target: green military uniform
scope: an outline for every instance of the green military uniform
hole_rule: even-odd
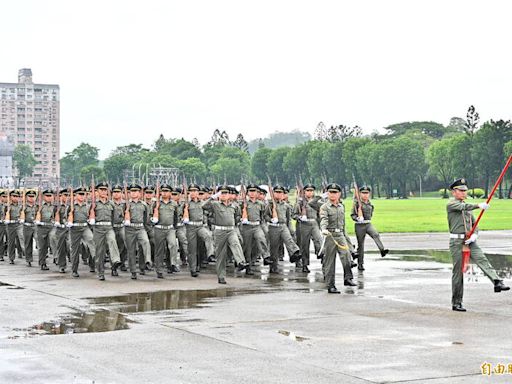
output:
[[[70,227],[71,255],[71,261],[73,277],[79,277],[78,270],[81,246],[82,244],[89,252],[88,262],[91,272],[95,272],[94,262],[96,258],[95,255],[95,247],[93,239],[93,234],[87,223],[88,219],[89,219],[90,205],[86,203],[79,204],[78,202],[74,202],[73,209],[73,222],[68,224]],[[87,190],[86,188],[82,187],[75,189],[74,193],[86,194]],[[66,217],[69,217],[71,207],[68,207],[68,211],[66,213]]]
[[[235,261],[238,265],[238,270],[243,270],[247,265],[245,261],[243,250],[236,230],[237,218],[237,208],[232,204],[228,202],[227,203],[211,200],[207,200],[203,205],[204,209],[212,213],[213,221],[216,262],[216,271],[220,284],[225,284],[226,265],[228,254],[228,249],[230,250]],[[218,194],[229,191],[229,187],[223,186],[219,188]]]
[[[173,272],[172,265],[176,268],[178,261],[177,252],[176,227],[178,214],[177,212],[178,206],[175,201],[170,200],[166,202],[161,199],[158,209],[158,219],[153,217],[154,229],[155,253],[155,264],[157,275],[160,279],[163,277],[162,273],[164,265],[164,261],[167,248],[169,252],[169,259],[168,271]],[[160,188],[161,191],[169,191],[173,188],[166,184],[163,184]]]
[[[304,204],[299,200],[294,209],[293,216],[297,223],[297,238],[299,242],[302,257],[303,271],[305,272],[309,272],[308,265],[310,265],[310,242],[313,241],[315,252],[318,256],[323,239],[319,227],[319,211],[322,204],[320,196],[314,196]],[[303,189],[315,189],[315,186],[311,184],[306,184]]]
[[[335,289],[335,272],[336,256],[339,255],[344,271],[344,277],[345,285],[354,285],[352,281],[353,275],[351,270],[350,245],[346,232],[345,223],[345,209],[341,201],[335,204],[329,201],[321,205],[319,214],[320,220],[320,229],[324,232],[328,231],[329,233],[325,238],[324,243],[325,253],[323,259],[323,271],[326,284],[328,288]],[[333,190],[341,192],[341,187],[337,184],[333,183],[328,186],[328,190]]]
[[[141,200],[135,201],[129,201],[130,222],[125,224],[126,246],[130,272],[132,273],[132,278],[136,279],[136,258],[137,246],[140,246],[142,252],[139,256],[139,269],[142,275],[145,273],[144,257],[146,264],[151,265],[151,250],[148,236],[145,227],[145,222],[148,216],[148,212],[149,208],[147,204]],[[141,190],[140,186],[136,185],[131,185],[130,190]]]
[[[180,258],[183,266],[187,264],[188,256],[188,248],[187,231],[185,226],[183,223],[183,215],[185,204],[183,201],[178,204],[177,216],[178,214],[177,218],[176,237],[177,237],[180,249]],[[179,193],[181,193],[181,189],[179,189]]]
[[[371,223],[372,217],[373,217],[374,207],[369,199],[367,202],[361,201],[361,210],[363,215],[362,220],[358,218],[359,202],[360,201],[354,200],[351,213],[351,217],[355,223],[355,231],[358,244],[357,252],[358,252],[358,270],[364,270],[364,244],[367,233],[374,241],[381,253],[381,256],[385,256],[388,252],[385,248],[380,238],[380,235],[376,229]],[[369,187],[363,186],[359,188],[359,192],[367,191],[370,192]]]
[[[18,202],[16,203],[11,203],[8,209],[10,216],[10,220],[6,221],[7,227],[7,237],[8,255],[11,264],[14,264],[15,256],[16,248],[20,259],[23,255],[23,250],[22,246],[23,242],[23,227],[19,220],[20,220],[20,214],[22,209],[22,205]],[[10,191],[11,196],[15,195],[19,196],[19,192],[15,191]]]
[[[290,221],[292,213],[291,206],[287,203],[283,201],[276,201],[276,206],[277,218],[272,218],[274,202],[270,202],[267,206],[265,212],[265,218],[268,223],[269,228],[270,252],[272,263],[270,270],[271,273],[278,273],[279,247],[284,244],[287,250],[291,262],[296,262],[300,257],[300,250],[299,248],[293,239],[289,229]],[[278,185],[274,186],[274,192],[280,191],[284,192],[284,188]]]
[[[5,219],[5,215],[6,205],[2,202],[0,201],[0,261],[4,261],[4,255],[6,251],[6,245],[7,247],[6,238],[7,234],[6,227],[4,224]],[[4,191],[0,191],[0,199],[4,196],[5,196],[6,192]]]
[[[39,266],[44,270],[48,269],[46,262],[48,251],[50,244],[50,234],[55,230],[54,225],[54,216],[56,208],[53,203],[43,202],[40,209],[40,220],[37,224],[37,235],[39,251]],[[43,191],[43,195],[53,195],[53,191],[48,190]],[[57,255],[57,247],[55,247],[54,250],[55,255]]]
[[[471,211],[481,208],[486,208],[485,205],[479,204],[468,204],[464,200],[452,199],[447,205],[447,213],[450,235],[450,240],[449,247],[453,262],[452,279],[452,309],[459,311],[466,311],[462,306],[463,292],[462,250],[467,235],[470,231],[475,221],[475,219]],[[510,288],[503,285],[495,270],[491,265],[481,249],[476,242],[476,235],[473,241],[469,243],[470,253],[470,259],[479,266],[483,272],[491,281],[495,286],[495,292],[499,292],[502,290],[507,290]],[[450,187],[451,190],[458,189],[463,190],[467,190],[466,180],[462,179],[457,179]]]
[[[112,276],[117,276],[117,267],[121,264],[119,251],[113,226],[115,204],[107,199],[104,200],[98,199],[95,204],[94,212],[95,216],[93,238],[95,246],[95,250],[96,258],[95,257],[96,266],[100,279],[104,279],[106,249],[108,248],[112,272]],[[108,188],[107,183],[99,183],[95,188]]]
[[[66,265],[67,260],[70,256],[70,243],[71,245],[69,229],[66,225],[67,221],[67,216],[68,208],[66,204],[60,204],[56,207],[59,214],[59,220],[55,222],[56,233],[57,241],[57,250],[56,254],[57,258],[57,263],[60,269],[60,273],[64,273]],[[59,194],[62,195],[67,195],[68,191],[66,189],[62,189]]]
[[[25,258],[28,265],[31,265],[33,258],[33,245],[35,234],[35,217],[39,207],[35,204],[31,205],[27,203],[25,205],[24,211],[23,234],[24,244]],[[36,196],[35,192],[31,193],[27,192],[26,196]]]
[[[205,226],[205,217],[203,209],[203,202],[191,200],[188,204],[188,208],[189,218],[187,222],[183,221],[186,226],[188,247],[188,262],[191,274],[196,276],[199,266],[200,260],[198,257],[198,242],[203,240],[206,250],[206,256],[214,256],[214,250],[212,236],[210,232]],[[190,185],[188,190],[195,188],[199,189],[198,185]]]
[[[113,201],[114,208],[113,217],[113,228],[115,235],[117,245],[119,252],[121,264],[121,270],[127,271],[126,270],[127,252],[126,248],[125,229],[123,223],[126,206],[125,202],[121,201],[117,202]],[[117,184],[112,187],[112,192],[122,192],[123,188],[121,185]]]

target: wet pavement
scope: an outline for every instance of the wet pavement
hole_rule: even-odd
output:
[[[164,280],[156,279],[153,271],[133,282],[127,272],[101,283],[82,265],[79,280],[58,273],[54,265],[49,273],[26,267],[20,258],[14,266],[0,262],[0,383],[205,383],[278,383],[282,382],[359,383],[407,382],[416,383],[449,383],[512,382],[512,371],[507,374],[508,364],[512,364],[512,308],[512,293],[494,294],[490,283],[477,268],[471,268],[465,279],[465,314],[451,311],[451,263],[445,234],[385,234],[382,241],[393,251],[383,259],[377,254],[372,240],[367,238],[366,272],[355,272],[356,287],[344,287],[341,265],[337,264],[337,285],[342,295],[328,295],[324,288],[320,262],[312,255],[311,273],[306,275],[287,262],[282,262],[280,275],[268,275],[268,267],[256,267],[256,275],[248,277],[229,268],[228,286],[218,286],[212,265],[196,279],[185,272],[165,276]],[[481,232],[479,243],[502,277],[510,283],[512,263],[512,231]],[[481,364],[504,364],[506,373],[481,376]]]

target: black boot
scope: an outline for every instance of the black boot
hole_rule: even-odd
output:
[[[462,305],[461,303],[457,304],[456,304],[452,306],[452,309],[453,311],[466,312],[466,310]]]
[[[494,292],[498,293],[502,291],[506,291],[510,290],[510,287],[504,285],[502,280],[494,280]]]
[[[308,267],[306,266],[308,265],[303,265],[302,270],[302,272],[307,273],[311,272],[310,271]]]
[[[359,266],[358,264],[358,270],[360,271],[364,271],[365,269],[363,265],[364,264],[360,264]]]
[[[60,272],[59,270],[60,273],[65,273],[65,268],[64,267],[60,268]]]
[[[381,257],[382,257],[386,256],[389,252],[389,251],[388,249],[384,249],[380,251]]]
[[[227,284],[225,279],[223,278],[219,278],[218,281],[219,284]]]
[[[354,283],[352,279],[348,279],[344,281],[344,285],[347,286],[356,286],[358,285]]]
[[[175,265],[171,265],[171,269],[172,273],[178,273],[180,272],[180,268],[179,267]]]
[[[157,272],[157,278],[162,279],[164,278],[163,273],[159,272]]]
[[[199,275],[199,273],[195,271],[191,271],[191,276],[194,277],[198,277]]]
[[[77,271],[73,271],[72,273],[72,277],[77,278],[79,277],[79,275]]]
[[[27,263],[28,268],[29,267],[33,266],[32,265],[30,261],[28,262]]]
[[[127,268],[125,264],[123,263],[120,268],[121,271],[126,272],[127,270]]]
[[[328,288],[328,293],[333,294],[339,294],[341,293],[334,285]]]
[[[98,277],[99,280],[101,281],[105,281],[105,276],[102,274],[101,273]]]
[[[248,267],[246,270],[246,275],[254,275],[254,272]]]
[[[296,251],[291,257],[290,255],[290,262],[293,263],[297,262],[297,261],[302,258],[301,257],[300,251]]]
[[[243,262],[239,263],[237,267],[237,271],[242,271],[248,267],[248,264],[246,262]]]
[[[50,269],[49,268],[46,264],[42,264],[41,266],[41,270],[42,270],[46,271]]]
[[[137,274],[136,272],[132,272],[131,274],[131,278],[132,280],[136,280],[137,278]]]
[[[266,256],[263,260],[263,264],[265,265],[269,265],[273,264],[273,261],[269,255],[267,258]]]

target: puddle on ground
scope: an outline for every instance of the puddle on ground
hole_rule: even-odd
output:
[[[286,336],[295,341],[300,342],[310,339],[308,338],[296,335],[292,332],[284,330],[279,330],[278,333],[282,335]]]
[[[386,257],[378,260],[384,261],[389,260],[418,261],[433,261],[448,264],[452,264],[452,260],[451,253],[446,250],[401,250],[399,251],[391,251]],[[512,255],[485,253],[491,264],[496,270],[498,274],[501,278],[512,278]],[[480,269],[474,264],[470,263],[467,274],[476,278],[479,276],[484,276]],[[429,271],[442,270],[442,267],[428,267],[420,268],[405,268],[406,271],[416,271],[420,270],[425,271]],[[368,252],[372,254],[376,252]]]

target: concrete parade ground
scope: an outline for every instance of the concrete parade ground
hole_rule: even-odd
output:
[[[382,234],[383,242],[392,252],[384,258],[380,257],[372,240],[367,238],[366,272],[359,273],[354,269],[356,287],[344,287],[341,263],[337,264],[337,286],[342,295],[328,294],[323,283],[320,262],[312,255],[311,273],[307,276],[286,260],[280,264],[280,275],[268,275],[268,267],[257,266],[255,276],[246,276],[228,267],[227,286],[218,285],[213,263],[196,278],[192,278],[184,266],[179,274],[165,274],[165,280],[157,279],[153,271],[132,282],[128,272],[120,272],[120,278],[107,275],[104,283],[81,264],[79,280],[62,273],[52,263],[48,272],[26,267],[24,259],[16,259],[16,265],[0,262],[0,383],[338,383],[512,383],[512,295],[510,291],[496,294],[490,281],[476,268],[471,267],[465,278],[464,305],[469,311],[462,313],[451,311],[451,267],[446,233]],[[512,231],[482,231],[478,241],[507,284],[511,285],[512,249]]]

